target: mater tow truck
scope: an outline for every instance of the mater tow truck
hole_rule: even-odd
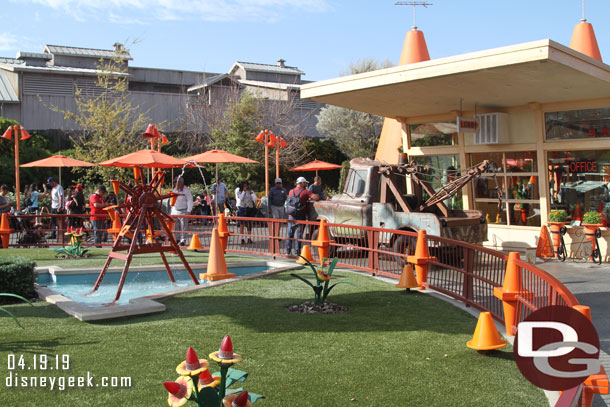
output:
[[[487,239],[487,224],[483,212],[476,210],[461,210],[449,209],[443,202],[457,193],[470,181],[479,176],[491,166],[487,160],[470,169],[464,174],[435,191],[422,175],[424,169],[412,162],[400,165],[388,165],[376,160],[357,158],[350,161],[350,168],[343,193],[332,197],[329,201],[314,202],[309,211],[309,219],[325,219],[330,223],[344,225],[371,226],[378,228],[402,230],[416,232],[424,229],[428,234],[479,244]],[[330,227],[331,238],[343,242],[358,240],[363,244],[366,240],[366,233],[349,228]],[[383,233],[385,241],[379,242],[396,252],[405,247],[406,236]],[[405,177],[409,177],[412,183],[412,194],[407,194]],[[427,199],[423,201],[424,191]]]

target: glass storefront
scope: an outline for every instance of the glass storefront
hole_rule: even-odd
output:
[[[440,122],[419,124],[409,125],[410,133],[411,146],[416,147],[421,147],[453,145],[457,145],[457,126],[455,121],[453,122]]]
[[[537,160],[536,153],[532,151],[519,152],[475,153],[469,154],[471,167],[489,159],[495,166],[498,171],[485,173],[474,181],[474,198],[475,208],[481,211],[488,216],[490,223],[524,226],[540,226],[541,222],[539,197]]]
[[[410,159],[419,165],[423,166],[423,178],[437,191],[444,185],[445,185],[461,175],[460,170],[459,155],[440,155],[438,156],[410,156]],[[449,209],[463,209],[462,194],[459,192],[451,198],[445,200],[444,203]],[[423,200],[424,202],[430,197],[423,191]]]
[[[546,140],[560,140],[583,139],[610,136],[610,108],[598,108],[596,109],[585,109],[545,113]]]
[[[571,215],[579,202],[583,213],[589,210],[604,211],[607,217],[610,209],[610,151],[605,150],[567,151],[548,152],[549,194],[550,206],[551,210],[564,209]]]

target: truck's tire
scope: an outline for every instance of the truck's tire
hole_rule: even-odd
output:
[[[396,253],[406,254],[410,254],[410,247],[412,240],[406,235],[397,235],[392,245],[392,251]],[[400,257],[399,262],[400,266],[402,267],[407,263],[405,258]]]

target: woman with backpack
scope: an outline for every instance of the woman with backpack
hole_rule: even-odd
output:
[[[307,207],[307,203],[310,199],[319,200],[319,195],[313,193],[307,189],[308,181],[303,177],[299,177],[296,182],[296,187],[291,190],[290,191],[286,200],[286,213],[288,216],[289,221],[293,221],[296,220],[301,221],[306,219]],[[292,254],[296,256],[300,255],[300,241],[303,229],[303,225],[292,222],[288,222],[288,231],[286,251],[288,255]],[[291,251],[292,247],[295,250]]]

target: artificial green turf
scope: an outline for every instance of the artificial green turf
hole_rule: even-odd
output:
[[[103,267],[107,257],[109,250],[104,248],[99,249],[95,248],[89,251],[90,256],[85,258],[69,259],[59,259],[55,257],[57,253],[47,248],[12,248],[0,250],[0,256],[21,256],[35,261],[39,267],[53,266],[57,266],[68,269],[73,268],[82,268]],[[162,264],[160,256],[156,253],[150,254],[139,254],[134,256],[130,265],[135,266]],[[207,262],[208,256],[208,252],[194,252],[183,249],[183,254],[189,263],[203,263]],[[252,257],[241,256],[232,254],[227,254],[226,261],[231,262],[237,261],[252,260]],[[181,264],[180,258],[175,254],[167,253],[166,256],[170,264],[178,263]],[[121,266],[125,263],[114,259],[110,266]]]
[[[235,351],[245,358],[236,367],[250,373],[245,389],[267,396],[257,406],[548,406],[543,393],[524,379],[516,368],[510,347],[483,355],[464,346],[472,336],[476,323],[472,316],[444,302],[418,292],[404,295],[391,285],[367,276],[339,271],[336,278],[347,278],[357,285],[340,285],[329,296],[329,301],[349,307],[349,313],[337,315],[298,314],[285,311],[286,306],[312,299],[312,290],[303,283],[284,273],[198,291],[166,300],[167,311],[158,314],[97,323],[84,323],[67,316],[53,305],[38,302],[33,308],[26,305],[12,305],[7,308],[17,315],[26,329],[21,331],[8,317],[0,317],[0,406],[164,406],[168,396],[161,382],[176,379],[175,367],[184,359],[187,348],[192,345],[201,358],[216,350],[225,334],[231,334]],[[131,376],[133,386],[124,389],[94,388],[58,390],[5,388],[8,353],[23,355],[28,361],[36,354],[70,354],[71,370],[64,372],[16,371],[28,375],[85,375],[88,371],[97,378],[104,376]],[[303,270],[301,274],[309,278],[311,271]]]

